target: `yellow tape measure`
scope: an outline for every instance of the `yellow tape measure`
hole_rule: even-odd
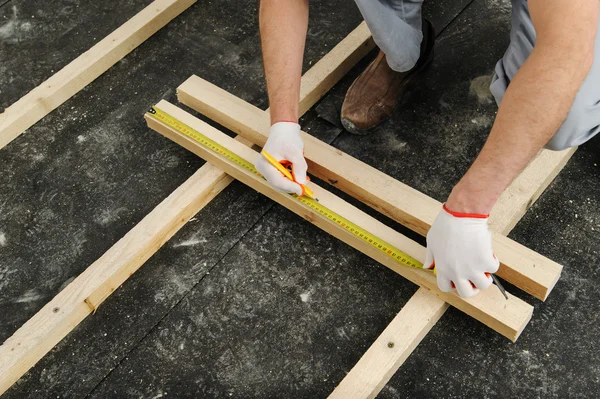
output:
[[[311,198],[294,194],[290,194],[294,198],[307,207],[317,212],[343,228],[347,231],[364,241],[377,250],[383,253],[401,265],[418,269],[422,269],[422,263],[390,244],[343,217]],[[256,175],[262,177],[262,176],[255,168],[253,164],[197,131],[183,123],[156,107],[152,107],[148,114],[152,117],[164,123],[203,146]]]

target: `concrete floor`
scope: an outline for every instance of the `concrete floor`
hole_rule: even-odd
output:
[[[197,215],[111,297],[5,394],[5,398],[92,397],[175,397],[304,398],[326,397],[415,291],[414,285],[239,183],[234,183]],[[146,127],[141,115],[163,97],[174,101],[174,88],[194,73],[262,108],[267,106],[257,34],[257,3],[201,0],[103,75],[0,152],[0,342],[6,338],[103,253],[197,169],[204,162]],[[600,241],[599,185],[600,139],[582,147],[511,235],[513,239],[565,265],[562,278],[546,304],[511,289],[536,307],[532,321],[515,345],[460,312],[450,309],[381,393],[381,398],[462,397],[597,397],[600,387],[598,248]],[[496,109],[490,98],[469,93],[472,80],[490,74],[508,42],[510,7],[509,0],[429,0],[425,6],[439,33],[434,64],[395,116],[367,140],[341,131],[335,119],[345,92],[364,62],[303,118],[303,126],[314,135],[441,201],[475,157],[491,126]],[[150,0],[99,2],[88,0],[0,0],[0,109],[7,107],[143,8]],[[361,22],[360,15],[350,0],[312,1],[305,70]],[[287,258],[283,249],[294,248],[294,257]]]

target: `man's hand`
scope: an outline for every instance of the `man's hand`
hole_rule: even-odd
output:
[[[453,189],[446,203],[447,209],[464,214],[489,214],[501,194],[519,173],[554,135],[565,119],[580,87],[592,65],[600,4],[597,0],[529,0],[528,5],[537,36],[534,48],[527,60],[513,78],[503,98],[488,140],[470,169]],[[490,235],[486,219],[456,217],[443,210],[432,226],[427,238],[428,244],[426,268],[435,262],[440,290],[449,291],[453,282],[461,296],[474,296],[478,290],[470,287],[469,280],[480,290],[490,285],[484,273],[492,273],[498,269],[498,261],[493,258]]]
[[[500,263],[493,253],[492,246],[491,233],[488,227],[488,215],[465,214],[452,212],[445,205],[437,217],[427,235],[427,250],[424,268],[435,269],[440,290],[448,293],[455,287],[461,297],[466,298],[474,296],[481,290],[488,288],[493,282],[489,274],[497,272]]]
[[[292,182],[274,167],[262,156],[258,157],[254,167],[262,174],[271,185],[279,191],[287,193],[294,193],[302,196],[302,185],[306,183],[307,164],[303,156],[304,144],[300,134],[300,125],[290,122],[278,122],[271,126],[269,137],[263,149],[274,157],[277,161],[291,164],[292,172],[295,182]]]

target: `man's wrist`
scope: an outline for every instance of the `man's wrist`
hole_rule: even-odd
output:
[[[270,113],[271,125],[280,122],[285,122],[298,123],[299,118],[298,111],[298,104],[280,103],[271,103],[270,109]]]
[[[453,189],[445,205],[448,210],[458,213],[466,214],[489,215],[497,199],[487,193],[482,189],[472,188],[459,182]]]

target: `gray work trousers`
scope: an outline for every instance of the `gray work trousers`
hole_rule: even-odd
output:
[[[416,64],[420,54],[420,46],[423,36],[421,30],[421,8],[423,0],[355,0],[373,36],[375,42],[386,55],[389,66],[394,70],[401,72],[409,70]],[[545,147],[549,149],[560,150],[583,144],[600,132],[600,57],[596,57],[590,72],[578,92],[569,114],[559,129]],[[512,25],[509,46],[501,60],[497,62],[490,89],[499,106],[510,82],[532,51],[536,38],[536,33],[529,13],[527,0],[512,0]],[[600,33],[595,41],[595,54],[600,54]]]

